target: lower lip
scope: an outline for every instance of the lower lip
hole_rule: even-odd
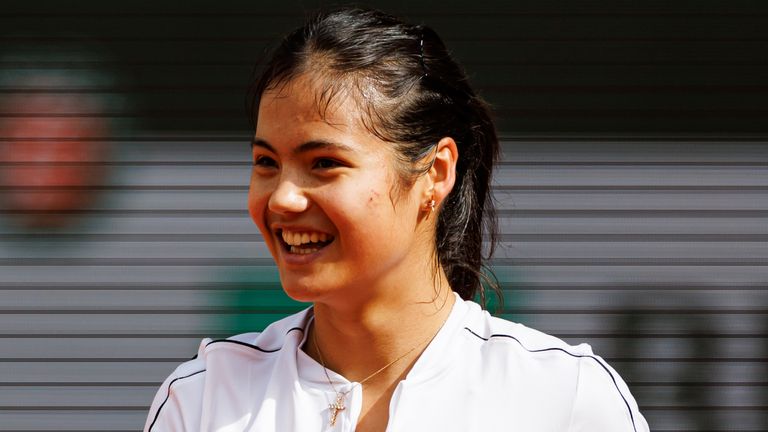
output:
[[[332,242],[317,251],[306,254],[296,254],[288,252],[283,246],[281,242],[280,246],[282,261],[289,265],[304,265],[310,263],[315,260],[320,258],[328,247],[334,243]]]

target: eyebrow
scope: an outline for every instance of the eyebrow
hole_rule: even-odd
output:
[[[293,150],[294,154],[304,153],[315,150],[334,150],[351,152],[355,151],[351,147],[344,144],[322,140],[311,140],[300,145]],[[273,153],[277,153],[275,149],[266,141],[255,137],[251,142],[251,148],[258,146],[266,149]]]

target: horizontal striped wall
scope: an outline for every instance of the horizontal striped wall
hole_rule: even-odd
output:
[[[575,342],[587,341],[625,377],[654,431],[717,430],[765,430],[767,397],[768,285],[768,155],[764,142],[550,139],[507,138],[494,192],[499,204],[502,243],[493,265],[504,286],[506,302],[502,315]],[[4,430],[139,430],[158,383],[180,362],[192,356],[200,339],[257,329],[301,307],[283,296],[267,250],[244,208],[249,173],[247,137],[221,136],[208,140],[172,138],[115,142],[103,184],[83,191],[98,197],[90,208],[76,213],[67,227],[44,232],[18,228],[21,211],[0,211],[0,410]],[[42,193],[31,186],[25,193]]]

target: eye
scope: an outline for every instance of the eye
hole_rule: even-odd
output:
[[[277,162],[273,159],[270,157],[262,155],[258,155],[255,159],[253,163],[254,166],[270,168],[274,168],[277,167]]]
[[[328,158],[318,158],[314,163],[314,168],[325,170],[344,166],[343,164],[336,160]]]

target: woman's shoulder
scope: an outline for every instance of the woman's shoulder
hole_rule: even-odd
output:
[[[199,422],[199,413],[202,406],[202,395],[205,382],[206,366],[203,352],[210,339],[205,339],[199,345],[198,352],[192,359],[181,364],[168,376],[157,391],[150,407],[149,413],[144,426],[144,432],[172,430],[187,430],[190,426]]]
[[[465,301],[469,313],[465,314],[464,327],[465,335],[470,339],[486,347],[498,347],[500,351],[504,350],[527,353],[534,357],[538,357],[542,354],[552,354],[559,356],[568,361],[584,357],[594,356],[592,349],[587,343],[572,345],[557,337],[529,327],[523,324],[493,316],[474,302]]]
[[[486,379],[490,386],[497,382],[504,386],[506,377],[513,381],[514,388],[521,389],[529,398],[551,401],[560,398],[563,406],[570,407],[569,431],[600,430],[647,431],[648,427],[630,391],[618,372],[614,369],[586,343],[572,345],[556,337],[515,322],[492,316],[474,303],[468,302],[469,309],[463,324],[464,337],[482,357],[483,372],[489,375]],[[502,393],[508,394],[507,390],[503,388]]]
[[[164,381],[154,397],[144,429],[145,432],[167,430],[196,430],[205,405],[206,386],[213,382],[224,387],[236,385],[241,379],[238,372],[246,365],[252,370],[275,367],[280,351],[289,344],[292,348],[302,338],[308,314],[305,310],[275,322],[267,327],[264,331],[239,334],[223,339],[203,339],[198,346],[197,354],[190,360],[179,365]],[[301,337],[289,337],[299,333]]]
[[[548,383],[569,386],[575,391],[582,369],[587,369],[602,373],[608,381],[613,382],[618,376],[601,357],[595,354],[589,344],[583,343],[572,345],[557,337],[515,322],[494,316],[474,303],[467,302],[469,309],[463,324],[463,336],[465,343],[470,344],[482,359],[482,362],[510,366],[517,370],[526,370],[530,379],[537,380],[541,384]]]

